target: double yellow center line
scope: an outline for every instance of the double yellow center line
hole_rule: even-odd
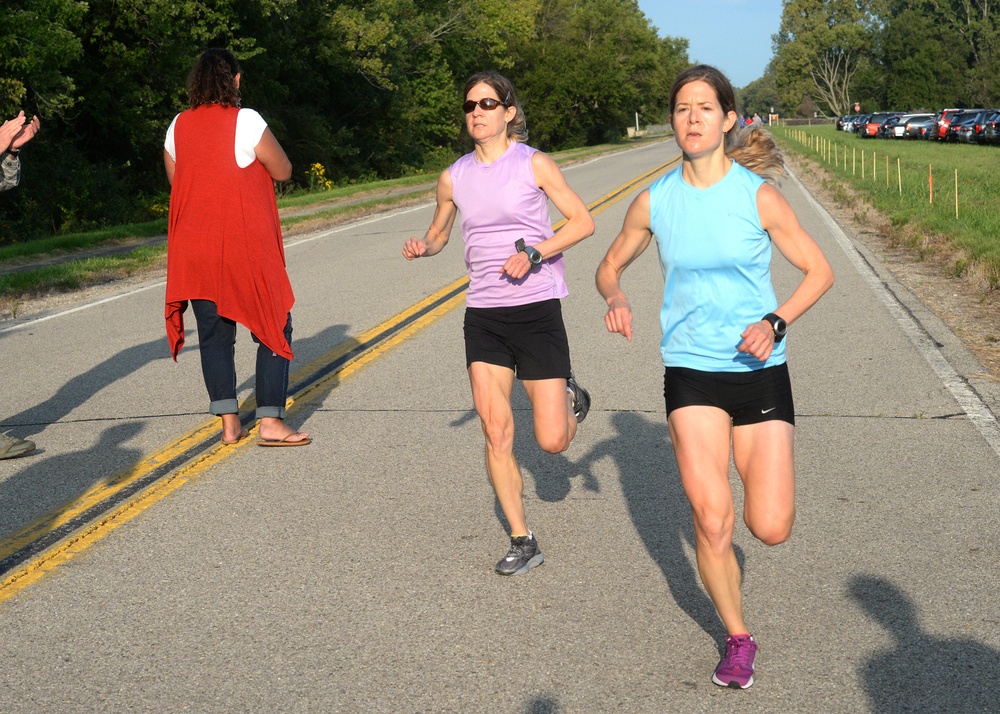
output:
[[[0,603],[7,600],[183,485],[234,453],[238,447],[220,445],[218,419],[212,419],[174,440],[134,466],[104,480],[64,507],[49,513],[0,542]],[[331,387],[332,380],[342,381],[416,334],[461,304],[469,279],[464,276],[376,327],[340,344],[328,353],[297,370],[290,381],[288,410],[293,412],[295,404],[319,400]],[[592,214],[598,213],[674,166],[680,159],[675,159],[629,181],[588,206]],[[252,401],[243,405],[245,423],[252,421]]]

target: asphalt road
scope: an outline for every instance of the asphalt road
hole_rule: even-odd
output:
[[[997,564],[1000,462],[1000,391],[961,343],[790,179],[782,188],[835,267],[838,284],[789,334],[789,355],[797,414],[798,520],[791,542],[771,549],[756,542],[740,523],[736,539],[745,574],[746,615],[761,645],[755,686],[743,692],[718,688],[710,681],[723,631],[694,568],[690,517],[666,433],[658,352],[659,267],[651,249],[627,271],[625,284],[638,314],[634,341],[606,334],[592,272],[618,229],[634,189],[595,210],[597,234],[566,255],[571,296],[563,301],[576,373],[595,403],[569,452],[546,455],[531,440],[526,398],[517,392],[517,455],[525,473],[528,516],[547,561],[524,578],[500,578],[491,569],[508,544],[483,466],[482,439],[463,366],[461,285],[427,308],[427,298],[464,276],[460,236],[437,257],[408,263],[401,257],[402,240],[425,231],[433,207],[423,204],[288,241],[287,255],[297,301],[293,311],[296,397],[288,419],[316,436],[313,446],[298,449],[218,448],[218,426],[209,418],[193,333],[177,364],[170,360],[162,322],[162,281],[0,325],[0,358],[5,366],[2,427],[39,443],[36,454],[0,463],[0,712],[717,712],[995,712],[1000,683],[1000,568]],[[571,185],[591,204],[677,156],[669,140],[565,169]],[[251,396],[253,346],[242,329],[237,347],[242,396]],[[774,270],[779,295],[792,289],[796,273],[778,257]]]

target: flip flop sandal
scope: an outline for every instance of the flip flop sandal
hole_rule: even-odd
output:
[[[312,439],[308,437],[298,440],[290,441],[291,437],[297,436],[301,436],[302,432],[295,432],[280,440],[271,440],[261,439],[258,441],[258,445],[264,447],[295,447],[309,445],[312,441]]]

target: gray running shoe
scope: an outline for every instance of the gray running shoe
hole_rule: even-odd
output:
[[[572,395],[573,409],[577,423],[582,423],[586,417],[591,405],[591,398],[589,392],[578,384],[571,372],[570,376],[567,380],[567,387]]]
[[[15,458],[30,452],[36,448],[35,443],[29,440],[24,440],[5,433],[0,434],[0,459]]]
[[[505,556],[496,564],[496,572],[504,576],[525,574],[532,568],[544,562],[544,557],[539,548],[537,540],[530,532],[528,536],[511,537],[511,547]]]

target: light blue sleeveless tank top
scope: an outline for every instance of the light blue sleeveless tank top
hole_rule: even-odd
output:
[[[650,226],[655,237],[664,278],[664,296],[661,311],[661,354],[664,365],[716,372],[742,372],[785,363],[785,342],[777,343],[766,363],[736,349],[747,326],[778,307],[771,281],[770,268],[772,253],[770,238],[761,226],[755,197],[764,180],[734,161],[724,178],[707,189],[697,189],[684,182],[680,167],[657,181],[650,187]]]
[[[460,227],[465,247],[465,260],[470,282],[466,297],[468,307],[505,307],[522,305],[567,296],[568,290],[564,278],[564,262],[561,254],[545,260],[520,280],[513,280],[499,271],[504,263],[515,251],[515,242],[522,237],[527,245],[535,245],[553,235],[547,195],[536,185],[530,157],[538,150],[514,141],[505,153],[491,164],[478,163],[473,152],[464,156],[449,168],[453,189],[453,199],[461,214]]]

